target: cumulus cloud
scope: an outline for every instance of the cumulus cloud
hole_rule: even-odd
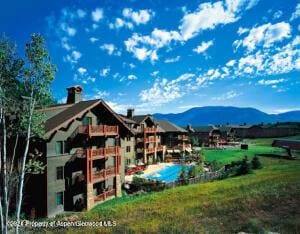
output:
[[[103,17],[103,9],[97,8],[95,10],[91,12],[91,16],[93,21],[95,22],[99,22]]]
[[[114,23],[110,23],[109,26],[109,28],[114,29],[118,29],[124,27],[129,29],[133,29],[133,24],[130,22],[128,22],[120,18],[116,18]]]
[[[300,3],[298,3],[295,10],[292,14],[291,18],[289,19],[292,21],[300,17]]]
[[[229,91],[224,94],[221,95],[216,97],[212,97],[212,100],[217,101],[223,101],[231,99],[238,97],[242,95],[242,93],[238,93],[238,92],[231,90],[233,91]]]
[[[250,30],[248,34],[244,39],[235,41],[235,43],[234,43],[237,47],[241,46],[246,47],[248,51],[252,51],[253,50],[258,46],[268,47],[272,46],[275,42],[279,42],[285,39],[285,38],[289,38],[291,33],[291,28],[289,24],[289,23],[284,22],[280,22],[280,23],[273,24],[269,23],[256,27],[254,27]]]
[[[94,37],[90,37],[89,40],[93,43],[99,40],[98,38]]]
[[[186,13],[181,20],[178,30],[172,30],[168,31],[163,29],[159,29],[155,28],[150,35],[145,35],[145,36],[135,33],[128,39],[124,42],[128,52],[133,53],[134,57],[142,61],[148,59],[152,61],[152,62],[158,59],[158,49],[169,45],[173,41],[183,43],[199,34],[201,31],[214,29],[217,26],[235,22],[240,18],[240,14],[245,10],[249,9],[255,5],[258,1],[256,0],[249,1],[241,0],[227,0],[224,2],[220,1],[213,3],[201,3],[194,12]],[[130,15],[130,11],[126,11],[124,15]]]
[[[114,55],[119,56],[121,55],[121,52],[117,50],[116,46],[113,44],[103,44],[101,47],[100,45],[100,49],[103,50],[108,51],[106,52],[110,55]]]
[[[136,80],[137,78],[135,75],[131,74],[129,75],[128,76],[128,80]]]
[[[258,81],[258,84],[263,85],[273,85],[284,82],[286,80],[282,78],[280,79],[267,80],[263,79]]]
[[[110,70],[110,67],[105,67],[107,68],[102,68],[104,69],[100,70],[100,76],[105,77],[109,74]]]
[[[213,45],[213,41],[211,39],[210,41],[204,42],[203,41],[200,45],[193,49],[193,51],[199,54],[204,53],[207,49]]]
[[[177,56],[173,58],[169,58],[165,59],[165,61],[163,62],[168,63],[172,63],[176,62],[180,60],[180,56]]]
[[[86,12],[84,10],[80,9],[78,9],[77,12],[78,17],[80,18],[84,18],[86,16]]]
[[[87,69],[83,67],[79,67],[77,70],[81,75],[85,74],[87,71]]]
[[[129,8],[124,8],[122,13],[125,18],[131,19],[134,23],[138,25],[141,24],[146,24],[151,18],[154,14],[151,10],[145,9],[137,11],[133,11],[133,9]]]

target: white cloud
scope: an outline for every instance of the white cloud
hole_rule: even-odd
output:
[[[215,97],[212,98],[212,100],[219,101],[223,101],[231,99],[238,97],[242,95],[242,93],[238,93],[235,91],[228,91],[230,92],[226,92],[225,94]]]
[[[240,36],[241,35],[245,33],[250,31],[249,30],[248,28],[239,27],[237,32]]]
[[[300,3],[298,3],[295,10],[292,14],[291,18],[289,19],[292,21],[300,17]]]
[[[159,73],[159,71],[153,71],[153,72],[149,74],[152,76],[157,76]]]
[[[285,22],[282,22],[274,24],[269,23],[261,25],[262,26],[255,27],[250,30],[248,35],[243,39],[242,40],[238,40],[233,44],[236,44],[238,48],[241,44],[244,48],[245,46],[249,52],[250,51],[254,50],[257,46],[262,45],[262,46],[267,48],[272,46],[275,42],[279,42],[285,39],[290,37],[291,29],[290,24]]]
[[[182,36],[185,41],[195,36],[199,33],[204,30],[213,29],[219,25],[223,25],[235,22],[240,18],[239,13],[244,9],[249,9],[253,7],[258,1],[254,1],[234,0],[226,0],[225,3],[220,1],[213,3],[203,3],[198,6],[197,10],[191,13],[186,14],[181,21],[181,25],[179,27]]]
[[[99,39],[94,37],[90,37],[89,40],[93,43],[99,40]]]
[[[273,85],[281,83],[285,81],[285,79],[281,78],[282,79],[267,80],[263,79],[258,81],[258,84],[263,85]]]
[[[62,22],[60,26],[63,31],[67,33],[67,35],[71,37],[75,36],[75,35],[77,31],[75,28],[69,26],[64,22],[63,24]]]
[[[189,80],[195,76],[194,74],[190,73],[187,73],[183,74],[177,78],[172,80],[168,80],[165,78],[161,79],[156,79],[152,87],[148,89],[142,90],[139,95],[141,101],[145,104],[147,103],[150,106],[158,106],[162,104],[170,102],[181,97],[185,95],[184,86]]]
[[[157,52],[158,49],[163,47],[167,45],[173,40],[178,41],[176,40],[180,40],[180,36],[178,32],[174,31],[168,31],[162,30],[155,28],[152,32],[150,36],[142,36],[136,33],[133,34],[132,37],[125,41],[126,50],[129,52],[133,53],[135,57],[139,60],[144,61],[142,60],[150,59],[152,62],[158,59]]]
[[[127,18],[131,19],[134,23],[138,25],[141,24],[146,24],[151,18],[154,14],[151,10],[143,9],[144,10],[134,11],[130,8],[124,8],[122,13],[125,18]]]
[[[116,102],[109,101],[105,102],[111,107],[112,110],[118,113],[122,112],[121,113],[126,111],[128,107],[128,105],[120,104]]]
[[[169,58],[165,59],[165,61],[163,62],[168,63],[172,63],[176,62],[180,60],[180,56],[177,56],[173,58]]]
[[[204,53],[207,49],[213,45],[213,41],[211,39],[210,41],[204,42],[203,41],[200,45],[193,49],[193,51],[199,54]]]
[[[97,8],[93,11],[92,10],[91,16],[93,21],[98,22],[103,18],[103,9]]]
[[[83,67],[79,67],[77,71],[82,75],[86,73],[87,71],[87,69]]]
[[[81,58],[82,54],[78,51],[74,50],[72,53],[72,57],[76,60],[79,60]]]
[[[128,28],[129,29],[133,29],[133,24],[130,22],[128,22],[120,18],[116,18],[114,23],[110,23],[109,26],[109,28],[114,29],[118,29],[124,27]]]
[[[276,19],[280,18],[283,14],[284,13],[280,10],[276,11],[273,15],[273,18]]]
[[[231,60],[227,62],[226,65],[227,66],[231,67],[235,65],[234,64],[237,62],[235,60]]]
[[[80,18],[84,18],[86,16],[86,12],[84,10],[80,9],[78,9],[77,12],[78,17]]]
[[[259,1],[255,0],[250,1],[240,0],[226,0],[224,3],[220,1],[213,3],[204,3],[200,4],[196,11],[190,13],[186,13],[182,19],[177,31],[175,30],[168,31],[163,29],[159,29],[155,28],[150,35],[143,36],[139,34],[135,33],[125,41],[126,50],[134,55],[139,60],[143,61],[148,59],[152,62],[159,59],[157,53],[160,48],[167,46],[173,41],[183,43],[188,40],[197,35],[204,30],[214,29],[218,25],[232,23],[236,21],[240,18],[239,14],[244,10],[252,7]],[[125,15],[129,16],[131,12],[130,10],[126,10]]]
[[[107,68],[102,68],[104,69],[100,70],[100,76],[105,77],[109,74],[110,70],[110,68],[109,67],[105,67]]]
[[[137,78],[135,75],[131,74],[129,75],[128,76],[128,80],[136,80]]]
[[[100,49],[105,50],[106,50],[109,55],[112,55],[116,49],[117,48],[113,45],[115,44],[102,44],[104,45],[100,46]]]

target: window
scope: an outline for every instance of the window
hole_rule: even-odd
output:
[[[63,192],[59,192],[57,193],[56,194],[56,202],[57,206],[62,205],[63,205]]]
[[[92,123],[92,118],[90,117],[85,116],[82,121],[82,124],[85,126],[91,125]]]
[[[61,180],[64,179],[63,167],[61,166],[59,167],[57,167],[56,170],[56,178],[57,180]]]
[[[55,147],[56,155],[60,155],[66,153],[68,153],[69,149],[68,146],[68,142],[66,141],[57,141],[55,145]]]
[[[127,137],[127,141],[131,141],[131,137],[129,137],[131,136]]]
[[[57,141],[55,145],[55,147],[56,155],[60,155],[63,154],[63,141]]]
[[[129,165],[131,164],[131,159],[126,158],[128,159],[126,159],[126,164]]]
[[[126,146],[126,152],[131,152],[131,147],[130,146]]]

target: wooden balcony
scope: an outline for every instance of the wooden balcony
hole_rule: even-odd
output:
[[[147,143],[153,143],[157,142],[157,139],[154,137],[149,137],[151,138],[148,137],[146,138],[144,138],[144,142]]]
[[[146,152],[147,154],[154,153],[155,152],[155,148],[146,148]]]
[[[157,146],[156,150],[159,152],[163,151],[164,147],[163,149],[163,146]]]
[[[101,171],[97,171],[93,173],[93,179],[94,183],[101,182],[101,181],[105,181],[107,178],[116,176],[116,171],[115,167],[110,167],[110,168],[99,170]]]
[[[109,189],[109,190],[95,196],[94,199],[95,202],[98,202],[107,200],[107,199],[112,197],[115,196],[116,192],[116,190],[114,189]]]
[[[185,135],[178,135],[178,140],[184,141],[188,141],[189,139],[189,137]]]
[[[158,128],[144,128],[144,132],[147,133],[156,133],[157,129]]]
[[[110,125],[92,125],[84,126],[82,125],[78,127],[77,133],[80,134],[86,134],[90,137],[97,136],[117,136],[119,133],[119,129],[117,125],[112,126]]]
[[[106,148],[88,149],[78,149],[76,152],[76,156],[79,158],[84,158],[88,155],[91,155],[91,158],[94,159],[98,159],[107,158],[111,156],[114,156],[119,155],[120,149],[119,147],[106,147]]]

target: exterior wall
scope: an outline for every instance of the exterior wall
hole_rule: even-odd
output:
[[[130,165],[128,164],[133,164],[133,166],[136,162],[135,143],[135,137],[130,137],[130,140],[125,137],[123,138],[121,138],[121,160],[120,171],[121,183],[124,183],[125,181],[125,172],[126,166]],[[127,145],[131,149],[130,152],[126,152]]]

